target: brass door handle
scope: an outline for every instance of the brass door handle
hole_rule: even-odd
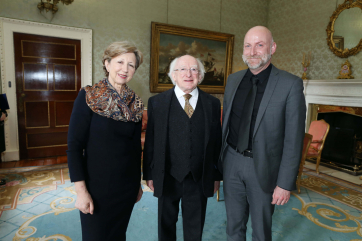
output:
[[[25,93],[21,93],[18,104],[19,106],[19,112],[23,112],[24,110],[24,101],[23,100],[26,96],[26,94]]]

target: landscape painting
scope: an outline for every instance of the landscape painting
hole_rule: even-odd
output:
[[[187,54],[199,59],[204,66],[205,70],[205,74],[203,82],[198,87],[209,93],[223,93],[226,83],[227,76],[231,73],[232,59],[233,35],[188,28],[165,24],[153,23],[152,28],[151,64],[151,75],[150,86],[151,92],[161,92],[174,87],[168,75],[170,64],[177,57]]]

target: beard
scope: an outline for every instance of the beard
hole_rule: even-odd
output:
[[[259,56],[258,55],[254,56],[245,56],[243,53],[242,57],[244,62],[249,68],[250,69],[257,69],[265,65],[271,58],[271,54],[266,54]],[[259,63],[253,64],[248,61],[252,58],[255,59],[260,59]]]

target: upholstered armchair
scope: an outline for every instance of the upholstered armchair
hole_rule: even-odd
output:
[[[316,159],[316,171],[318,175],[319,173],[319,167],[321,156],[325,141],[329,131],[330,127],[330,125],[323,120],[318,120],[320,121],[312,121],[308,132],[310,134],[314,137],[310,145],[306,158],[309,159],[309,158]]]
[[[141,139],[142,152],[141,163],[141,169],[143,166],[143,153],[145,140],[145,136],[147,127],[147,123],[148,119],[147,110],[145,110],[147,109],[143,110],[142,122]]]
[[[303,148],[301,161],[300,163],[298,175],[297,180],[297,184],[296,182],[298,193],[302,192],[300,190],[300,183],[303,170],[303,165],[304,167],[306,157],[311,143],[312,141],[313,136],[307,133],[305,133],[303,144]]]
[[[142,151],[144,147],[145,137],[147,127],[147,123],[148,119],[147,110],[145,110],[147,109],[143,110],[142,122],[141,139]]]

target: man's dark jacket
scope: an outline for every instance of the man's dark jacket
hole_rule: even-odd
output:
[[[158,197],[162,196],[164,183],[164,178],[166,169],[167,155],[168,122],[170,109],[171,99],[174,92],[174,88],[149,98],[147,109],[148,118],[143,157],[143,180],[153,180],[154,190],[154,196]],[[203,192],[206,197],[212,197],[214,193],[214,181],[222,179],[222,174],[216,169],[221,147],[221,108],[220,101],[216,98],[198,89],[199,93],[198,102],[201,101],[203,106],[205,123],[203,123],[205,130],[205,138],[202,180]]]

